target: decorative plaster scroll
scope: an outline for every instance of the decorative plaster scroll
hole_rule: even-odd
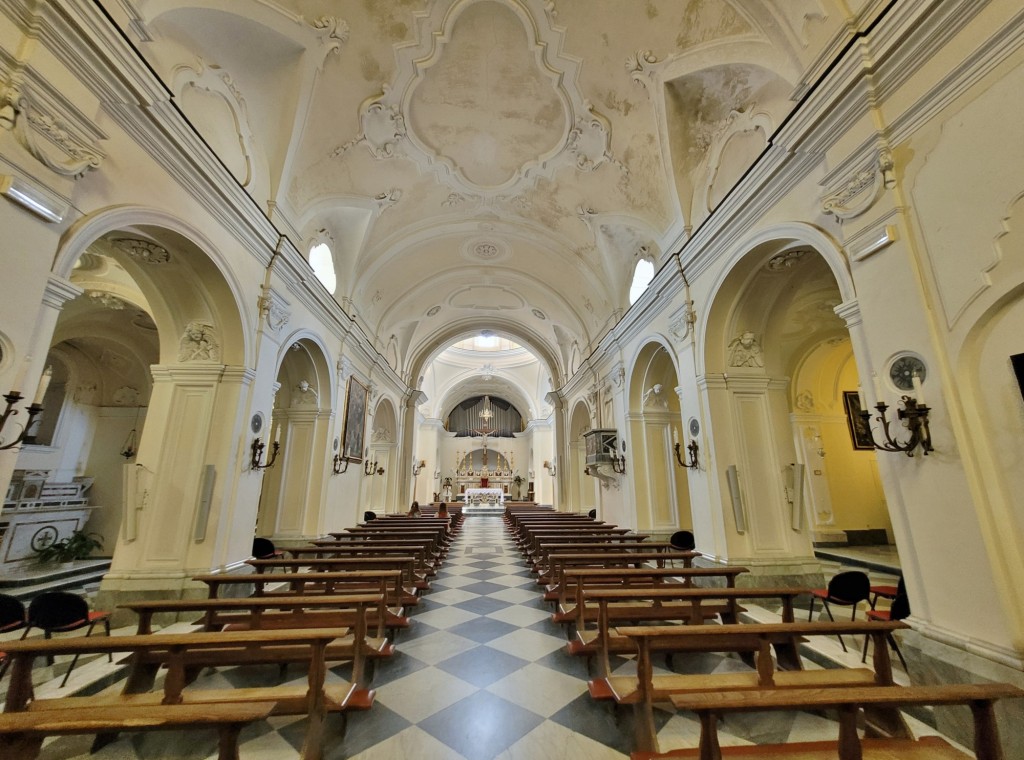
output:
[[[374,428],[372,434],[372,442],[377,443],[383,443],[390,442],[392,438],[390,429],[385,425]]]
[[[597,384],[592,384],[588,389],[586,396],[591,425],[592,429],[597,427],[597,415],[599,407],[600,392]]]
[[[729,343],[729,367],[764,367],[764,362],[761,347],[755,334],[749,331],[743,331]]]
[[[349,40],[350,28],[346,21],[332,16],[320,16],[310,25],[319,32],[320,43],[324,50],[324,57],[340,50],[341,46]]]
[[[576,167],[579,171],[592,172],[605,163],[612,163],[628,175],[628,169],[622,163],[612,157],[610,150],[610,123],[606,118],[595,112],[590,104],[586,103],[588,111],[585,115],[577,118],[574,127],[570,130],[566,145],[567,149],[575,158]]]
[[[197,320],[189,322],[179,341],[179,362],[220,362],[220,346],[213,325]]]
[[[106,291],[94,290],[87,290],[86,293],[91,302],[106,309],[114,311],[123,311],[127,306],[126,301],[111,293]]]
[[[337,369],[339,377],[339,387],[347,387],[348,378],[354,373],[354,366],[351,360],[345,356],[339,358],[337,365]]]
[[[673,313],[670,317],[669,330],[676,343],[680,343],[685,340],[696,321],[696,314],[693,308],[693,302],[689,301]]]
[[[272,331],[276,333],[290,320],[290,313],[287,302],[281,296],[271,289],[266,289],[265,294],[259,297],[257,303],[261,316]]]
[[[393,206],[398,203],[402,196],[402,190],[397,188],[393,188],[389,190],[378,194],[373,197],[378,206],[380,214]]]
[[[639,50],[625,60],[625,66],[626,70],[633,82],[648,90],[647,80],[654,80],[655,69],[650,68],[660,60],[649,50]]]
[[[668,409],[667,395],[663,393],[663,386],[660,384],[655,384],[651,388],[644,392],[642,399],[642,407],[647,407],[661,409]]]
[[[814,411],[815,407],[815,403],[813,393],[808,390],[803,390],[798,393],[795,402],[795,407],[799,412],[809,413]]]
[[[397,104],[384,102],[391,94],[390,86],[384,84],[381,94],[364,100],[361,106],[359,116],[361,131],[354,139],[335,149],[331,155],[339,157],[356,145],[365,144],[375,158],[380,159],[390,158],[396,155],[398,146],[407,136],[405,118]]]
[[[825,197],[822,204],[823,213],[835,215],[840,221],[855,218],[870,209],[881,196],[885,189],[890,189],[895,185],[893,156],[889,148],[881,148],[870,165],[859,171],[846,181],[843,187]]]
[[[45,104],[31,94],[22,74],[18,73],[11,77],[6,86],[0,93],[0,128],[11,131],[17,140],[32,156],[49,169],[60,176],[77,178],[89,170],[98,168],[105,157],[92,143],[102,135],[97,130],[71,126],[68,117],[57,103]],[[67,103],[68,110],[74,107]]]
[[[167,249],[151,241],[134,238],[118,238],[110,241],[114,247],[134,260],[148,264],[158,265],[170,262],[171,256]]]
[[[788,270],[800,262],[807,254],[807,250],[791,250],[772,256],[766,264],[765,269],[771,272],[779,272]]]
[[[751,102],[745,111],[733,110],[721,125],[714,137],[708,156],[708,171],[704,191],[705,208],[710,212],[714,210],[712,201],[714,186],[721,168],[726,147],[735,135],[761,130],[765,140],[773,131],[771,116],[764,112],[755,112],[756,104]]]

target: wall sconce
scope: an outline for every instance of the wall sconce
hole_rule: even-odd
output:
[[[888,405],[880,401],[875,405],[878,415],[876,419],[880,422],[885,441],[881,444],[876,441],[870,425],[872,412],[866,408],[859,414],[875,448],[882,451],[906,453],[908,457],[914,456],[914,450],[920,445],[924,455],[934,450],[932,446],[928,425],[929,408],[923,403],[913,397],[905,395],[901,397],[903,408],[897,409],[897,419],[906,421],[906,427],[910,432],[910,438],[902,444],[893,438],[890,429],[891,422],[887,418]],[[866,406],[862,396],[862,406]]]
[[[412,473],[415,478],[424,468],[425,466],[425,460],[421,460],[417,463],[414,459],[412,467]]]
[[[339,475],[345,473],[349,467],[350,460],[346,459],[339,454],[335,454],[333,458],[333,463],[332,470],[334,475]]]
[[[261,438],[257,437],[252,441],[251,450],[250,469],[255,470],[263,470],[271,468],[276,461],[280,448],[281,424],[277,425],[269,459],[264,462],[263,459],[265,449],[265,445]]]
[[[691,442],[687,445],[688,457],[688,462],[684,462],[681,456],[681,443],[677,441],[674,445],[674,452],[679,466],[688,469],[699,469],[699,445],[695,439],[691,439]]]
[[[611,463],[613,471],[617,474],[625,474],[626,470],[626,458],[624,454],[618,456],[617,452],[611,452]]]
[[[10,449],[24,442],[35,419],[43,409],[42,402],[52,377],[52,367],[47,367],[41,376],[34,400],[27,409],[28,418],[22,430],[11,442],[0,445],[0,450]],[[18,410],[13,407],[24,398],[19,391],[13,390],[3,396],[7,403],[6,409],[0,417],[0,432],[2,432],[9,418],[18,414]]]
[[[556,474],[556,464],[554,460],[552,462],[544,461],[543,467],[548,470],[550,476],[554,477]]]

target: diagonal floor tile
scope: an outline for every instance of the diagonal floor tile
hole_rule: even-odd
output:
[[[544,721],[540,716],[489,693],[483,691],[456,703],[421,722],[418,726],[470,760],[491,760],[508,747],[521,739]]]

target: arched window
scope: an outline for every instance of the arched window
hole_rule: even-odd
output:
[[[332,252],[329,246],[325,243],[321,243],[310,249],[309,259],[312,269],[317,277],[331,294],[334,294],[336,287],[336,275],[334,265]]]
[[[654,275],[654,266],[652,262],[641,259],[636,266],[629,294],[629,301],[631,306],[642,295],[649,285]]]

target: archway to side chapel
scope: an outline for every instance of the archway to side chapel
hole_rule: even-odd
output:
[[[371,470],[371,474],[364,477],[364,496],[363,503],[368,505],[368,509],[379,513],[404,511],[407,507],[399,504],[397,498],[398,472],[398,417],[394,406],[388,398],[382,398],[374,408],[370,422],[369,446],[366,452],[366,457],[368,462],[365,466]]]
[[[631,480],[634,486],[638,529],[668,532],[693,529],[687,474],[687,470],[676,465],[673,443],[686,440],[676,388],[679,384],[675,365],[669,352],[663,344],[652,341],[641,348],[634,364],[630,378],[629,395],[627,461],[633,472]]]
[[[763,561],[811,555],[812,540],[846,543],[846,536],[888,544],[892,532],[874,453],[857,416],[859,379],[849,329],[835,311],[843,301],[833,262],[808,245],[789,239],[766,241],[755,246],[731,268],[718,287],[707,321],[704,361],[709,407],[716,431],[727,430],[730,434],[715,436],[727,540],[731,555],[757,557]]]
[[[75,463],[76,474],[87,476],[92,467],[99,473],[97,496],[106,502],[100,527],[113,551],[112,565],[100,593],[133,593],[131,589],[180,588],[190,569],[203,570],[249,555],[251,540],[231,529],[234,519],[248,510],[248,525],[254,521],[256,504],[238,505],[237,482],[242,465],[234,442],[241,433],[241,409],[247,398],[251,374],[244,370],[251,347],[240,307],[239,291],[217,249],[188,225],[158,210],[121,207],[84,218],[70,231],[55,259],[54,274],[83,289],[56,317],[51,346],[65,357],[72,383],[69,400],[79,435],[63,441],[87,453]],[[130,446],[133,456],[120,457]],[[134,427],[134,441],[126,434]]]
[[[569,424],[569,457],[570,469],[568,476],[569,497],[568,503],[574,512],[588,512],[592,509],[598,509],[600,515],[599,480],[586,474],[586,446],[583,435],[593,427],[591,413],[585,401],[580,401],[573,408]]]
[[[265,458],[272,456],[273,442],[279,442],[278,461],[264,472],[255,533],[262,536],[291,537],[319,535],[331,527],[324,524],[323,499],[332,448],[329,438],[333,408],[334,387],[329,363],[321,346],[308,336],[287,342],[279,364],[272,416],[264,424]]]

